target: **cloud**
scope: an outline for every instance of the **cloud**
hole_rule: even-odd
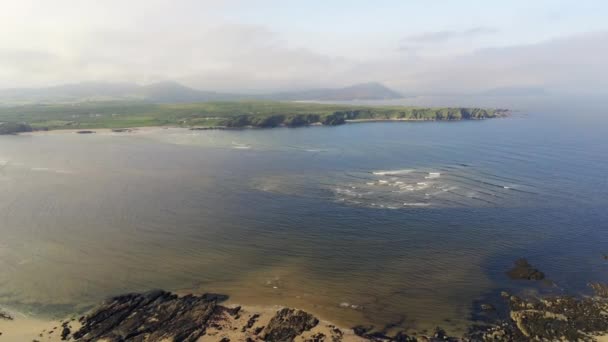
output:
[[[460,94],[473,93],[499,87],[541,87],[549,91],[573,93],[600,93],[608,89],[608,67],[605,62],[608,58],[608,31],[582,34],[531,44],[473,50],[458,56],[446,56],[412,59],[407,64],[398,58],[385,62],[373,72],[378,75],[393,74],[388,83],[408,93],[421,94],[434,94],[447,93]]]
[[[402,44],[413,44],[417,45],[424,44],[436,44],[459,39],[469,39],[477,36],[493,34],[499,32],[499,29],[488,27],[482,27],[480,26],[461,31],[453,30],[445,30],[441,31],[427,32],[406,36],[401,40]]]
[[[284,86],[299,87],[316,86],[326,83],[330,84],[334,75],[350,65],[348,61],[339,56],[329,56],[306,48],[292,47],[277,33],[262,26],[232,24],[228,25],[198,25],[197,30],[176,29],[163,31],[98,29],[78,32],[63,35],[57,44],[26,49],[3,49],[0,53],[0,76],[12,83],[22,80],[26,81],[25,87],[31,84],[49,84],[98,80],[127,81],[145,83],[166,80],[177,80],[199,88],[222,90],[250,91],[259,88],[278,88]],[[3,86],[13,87],[11,83]]]
[[[352,28],[323,32],[321,37],[292,27],[286,28],[264,22],[251,23],[242,18],[219,15],[232,12],[213,1],[193,1],[135,0],[121,7],[118,0],[109,0],[113,7],[90,0],[76,1],[58,0],[63,6],[56,6],[56,2],[37,0],[30,6],[16,1],[0,15],[7,29],[0,31],[0,88],[39,86],[85,81],[110,81],[147,83],[171,79],[201,89],[224,91],[258,92],[315,87],[337,87],[361,82],[378,81],[410,94],[469,93],[502,87],[540,87],[562,91],[600,91],[608,88],[608,32],[584,33],[531,44],[510,45],[510,40],[496,48],[479,48],[494,45],[494,40],[505,34],[504,30],[483,25],[455,30],[431,31],[404,36],[367,26],[363,30]]]

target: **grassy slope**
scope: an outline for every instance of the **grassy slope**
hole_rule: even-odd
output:
[[[178,125],[187,127],[196,126],[218,126],[241,127],[245,126],[266,127],[273,127],[281,125],[298,126],[319,122],[330,125],[344,123],[345,120],[362,119],[376,119],[449,120],[490,118],[502,115],[502,112],[491,109],[465,108],[375,107],[325,104],[262,101],[237,101],[233,102],[214,102],[183,104],[154,104],[119,102],[35,105],[26,105],[14,107],[0,107],[0,122],[26,122],[36,129],[107,128]]]

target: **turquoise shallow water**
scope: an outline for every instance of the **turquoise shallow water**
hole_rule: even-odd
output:
[[[471,319],[475,301],[503,290],[582,292],[590,280],[606,280],[607,225],[608,183],[608,141],[605,106],[573,100],[558,102],[547,99],[408,99],[414,104],[495,105],[520,109],[511,118],[471,122],[379,123],[353,124],[336,127],[231,131],[196,131],[161,129],[128,134],[0,136],[0,305],[38,314],[56,314],[84,308],[112,294],[158,288],[186,291],[215,291],[229,294],[234,302],[269,305],[274,304],[303,307],[342,324],[370,323],[380,327],[391,322],[405,328],[420,329],[441,325],[458,332]],[[519,256],[526,257],[559,286],[551,289],[506,280],[503,272]]]

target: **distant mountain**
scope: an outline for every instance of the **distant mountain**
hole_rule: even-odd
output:
[[[103,100],[119,98],[125,98],[134,95],[140,87],[136,84],[124,83],[87,82],[62,85],[42,88],[26,88],[0,89],[0,102],[67,102],[85,100]]]
[[[317,89],[294,92],[286,92],[271,94],[254,95],[222,93],[193,89],[175,82],[162,82],[144,86],[127,83],[85,82],[42,88],[32,88],[0,89],[0,104],[41,103],[58,103],[92,101],[119,101],[123,100],[142,101],[156,103],[173,103],[196,102],[248,99],[263,99],[285,101],[309,100],[330,101],[367,100],[394,99],[403,97],[401,95],[378,83],[366,83],[343,88],[329,89]]]
[[[187,87],[175,82],[161,82],[145,86],[141,86],[138,90],[137,94],[142,98],[147,101],[159,103],[201,102],[224,100],[230,100],[239,98],[241,95],[202,91]]]
[[[83,82],[85,83],[70,84],[44,88],[29,88],[0,90],[0,102],[18,103],[22,102],[51,103],[60,103],[65,102],[134,100],[161,103],[200,102],[234,98],[238,95],[222,94],[196,90],[174,82],[162,82],[144,86],[129,83]]]
[[[267,98],[275,100],[299,100],[338,101],[361,100],[379,100],[403,98],[403,96],[379,83],[371,82],[373,83],[367,83],[359,84],[343,88],[329,89],[317,89],[294,92],[287,92],[268,95]]]

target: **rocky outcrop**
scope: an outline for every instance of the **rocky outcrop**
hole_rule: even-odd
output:
[[[226,320],[228,316],[236,320],[240,319],[240,307],[228,308],[217,304],[227,298],[221,295],[207,294],[200,296],[188,295],[182,297],[160,290],[139,294],[127,294],[110,299],[88,314],[80,318],[81,328],[72,334],[69,326],[65,323],[61,334],[62,338],[85,342],[102,340],[110,342],[145,341],[196,341],[210,329],[222,331],[222,320]],[[287,342],[318,325],[319,320],[312,315],[303,311],[285,308],[278,311],[270,320],[266,327],[252,330],[260,314],[252,314],[241,328],[249,336],[260,336],[263,341],[276,342]]]
[[[270,321],[263,332],[263,338],[265,341],[282,342],[292,342],[296,336],[315,327],[319,322],[319,320],[310,314],[300,310],[285,308],[278,312]]]
[[[411,334],[401,331],[387,335],[385,330],[376,330],[371,326],[356,326],[352,331],[342,330],[334,326],[319,324],[319,320],[309,313],[300,310],[287,308],[260,314],[237,307],[231,308],[218,304],[228,297],[214,294],[178,296],[161,290],[140,294],[129,294],[112,298],[85,316],[80,318],[81,327],[76,332],[67,321],[62,324],[61,337],[66,340],[83,341],[97,341],[102,340],[112,342],[125,341],[196,341],[203,336],[212,341],[262,341],[275,342],[308,341],[312,342],[327,341],[397,341],[401,342],[432,341],[474,342],[481,341],[595,341],[597,336],[608,335],[608,285],[596,283],[590,285],[596,295],[583,297],[563,296],[540,298],[527,298],[501,293],[509,312],[494,321],[472,326],[464,336],[452,337],[438,327],[432,335]],[[1,314],[0,318],[11,319],[9,315]]]
[[[522,258],[516,261],[513,268],[506,273],[512,279],[535,280],[541,280],[545,278],[544,273],[533,267],[529,263],[526,259]]]
[[[606,334],[608,330],[608,318],[606,314],[608,304],[605,300],[591,297],[578,298],[569,296],[563,296],[539,299],[524,300],[516,296],[512,296],[509,303],[511,311],[510,316],[518,329],[523,335],[533,340],[546,340],[555,341],[559,340],[570,341],[578,341],[591,340],[592,335]]]
[[[103,339],[111,342],[126,341],[195,341],[204,334],[207,323],[216,308],[218,297],[210,295],[196,296],[190,295],[182,297],[163,291],[153,291],[143,294],[129,294],[113,298],[88,315],[81,318],[82,328],[73,334],[74,339],[80,341],[97,341]]]
[[[473,326],[463,341],[596,341],[598,336],[604,336],[608,334],[608,298],[604,296],[608,286],[601,284],[590,284],[591,288],[595,291],[595,296],[578,297],[570,296],[558,296],[542,298],[523,298],[516,296],[509,296],[506,292],[502,295],[508,301],[509,315],[505,320],[484,326]]]

